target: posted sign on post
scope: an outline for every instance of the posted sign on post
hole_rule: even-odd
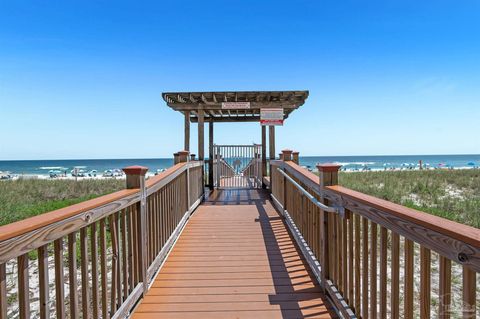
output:
[[[284,117],[284,112],[282,108],[273,108],[269,109],[261,109],[260,120],[261,125],[268,126],[281,126],[283,125]]]
[[[222,109],[250,109],[250,102],[222,102]]]

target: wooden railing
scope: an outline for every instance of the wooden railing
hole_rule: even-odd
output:
[[[480,286],[477,274],[480,270],[480,230],[357,192],[337,185],[339,166],[331,165],[319,166],[320,177],[293,163],[290,154],[284,154],[285,161],[271,161],[271,188],[273,201],[284,214],[287,221],[321,284],[343,316],[353,318],[475,318],[480,315],[478,298]],[[279,169],[289,175],[294,181],[320,201],[332,207],[342,207],[344,213],[328,213],[319,209],[291,182],[280,173]]]
[[[145,181],[146,168],[136,167],[127,168],[127,189],[65,208],[0,227],[0,318],[90,318],[124,318],[147,290],[149,284],[185,223],[203,197],[202,162],[186,162],[187,156],[184,161]]]

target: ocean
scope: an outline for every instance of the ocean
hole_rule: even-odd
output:
[[[301,165],[314,169],[317,163],[321,163],[332,162],[341,164],[344,170],[362,170],[366,169],[379,170],[387,168],[398,168],[417,167],[420,160],[429,167],[434,168],[438,167],[465,168],[480,167],[480,154],[473,154],[471,155],[412,155],[390,156],[304,156],[299,159]],[[0,172],[8,172],[18,175],[48,175],[50,170],[58,170],[64,172],[70,173],[74,167],[78,167],[86,171],[95,170],[102,174],[105,170],[119,169],[133,165],[141,165],[149,168],[149,172],[155,173],[158,170],[170,167],[173,163],[173,158],[161,158],[159,159],[90,159],[68,160],[16,160],[0,161]]]

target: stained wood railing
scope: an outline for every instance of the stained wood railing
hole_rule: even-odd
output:
[[[271,161],[271,189],[273,201],[284,214],[286,219],[322,286],[331,297],[339,311],[348,318],[479,318],[479,277],[476,273],[480,271],[480,230],[357,192],[338,185],[338,166],[332,165],[319,166],[320,177],[299,166],[291,161],[291,154],[283,154],[285,161]],[[283,171],[317,199],[329,206],[343,207],[345,214],[329,213],[321,210],[305,197],[302,192],[284,177],[277,169]]]
[[[184,161],[145,181],[146,168],[136,167],[126,168],[128,189],[1,227],[0,228],[0,318],[101,318],[124,318],[146,291],[149,284],[185,223],[203,197],[202,162],[187,162],[185,155]]]

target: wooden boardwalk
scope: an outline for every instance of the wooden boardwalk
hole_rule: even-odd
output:
[[[188,223],[150,289],[133,314],[133,319],[156,318],[326,318],[335,317],[334,313],[326,302],[305,261],[282,220],[268,199],[267,193],[260,190],[225,190],[213,192],[207,201],[199,207]]]

